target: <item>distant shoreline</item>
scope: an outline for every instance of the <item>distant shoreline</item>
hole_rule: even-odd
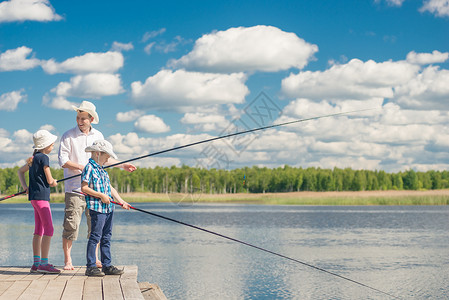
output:
[[[449,189],[443,190],[432,190],[420,191],[404,190],[398,191],[394,190],[388,191],[354,191],[310,192],[268,193],[253,194],[249,193],[229,194],[184,194],[136,193],[125,193],[121,194],[124,199],[129,202],[170,202],[180,204],[207,203],[246,203],[276,205],[449,205]],[[0,202],[1,203],[27,203],[27,196],[19,196]],[[64,203],[64,193],[57,194],[53,193],[50,200],[55,203]]]

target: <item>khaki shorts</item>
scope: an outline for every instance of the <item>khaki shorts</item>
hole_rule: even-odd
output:
[[[88,232],[87,238],[89,238],[91,230],[91,222],[90,218],[89,211],[86,207],[86,202],[83,196],[73,193],[65,193],[65,212],[63,226],[63,230],[62,237],[68,240],[77,240],[80,224],[82,217],[83,211],[85,212],[87,220]]]

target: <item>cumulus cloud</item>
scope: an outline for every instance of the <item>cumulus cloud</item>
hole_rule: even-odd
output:
[[[115,52],[129,51],[134,49],[134,47],[132,43],[131,42],[127,43],[122,43],[115,41],[114,41],[111,48],[112,51]]]
[[[142,132],[153,133],[162,133],[170,131],[170,127],[164,123],[164,121],[160,118],[154,115],[144,115],[146,116],[139,117],[135,123],[134,124],[135,129]]]
[[[143,113],[145,112],[138,110],[131,110],[133,111],[124,112],[120,112],[116,114],[116,120],[119,122],[130,122],[135,120],[145,114]]]
[[[172,71],[170,70],[161,70],[155,75],[150,77],[143,83],[139,81],[131,83],[132,93],[132,98],[131,102],[136,106],[144,108],[158,108],[181,109],[187,107],[206,105],[224,104],[233,103],[243,103],[245,98],[249,91],[245,84],[246,76],[242,73],[224,74],[208,73],[190,72],[183,70]]]
[[[56,14],[54,9],[48,0],[11,0],[7,1],[0,2],[0,22],[31,21],[38,21],[42,22],[51,21],[58,21],[62,19],[61,15]]]
[[[431,53],[417,53],[413,51],[407,54],[406,61],[415,64],[425,65],[427,64],[442,63],[448,60],[449,56],[449,52],[446,52],[442,53],[436,50],[435,50]]]
[[[16,110],[19,103],[22,102],[26,102],[27,98],[27,94],[22,94],[24,90],[18,90],[20,91],[15,91],[7,93],[0,95],[0,110],[11,111],[12,111]]]
[[[124,65],[124,58],[121,52],[110,51],[103,53],[87,53],[81,56],[70,58],[61,63],[56,62],[52,59],[41,63],[44,71],[50,74],[63,73],[85,74],[86,73],[113,73],[118,71]]]
[[[426,0],[420,10],[420,12],[425,12],[427,11],[439,17],[448,17],[449,15],[449,1],[447,0]]]
[[[203,132],[206,131],[213,131],[225,128],[229,123],[224,116],[217,114],[213,114],[201,112],[196,112],[192,113],[186,113],[181,120],[181,123],[187,125],[193,125],[194,130]]]
[[[273,72],[295,68],[302,69],[313,57],[314,53],[318,51],[318,47],[303,40],[293,33],[285,32],[276,27],[259,25],[252,27],[243,27],[231,28],[225,31],[219,31],[204,35],[195,42],[194,48],[191,52],[177,60],[170,61],[169,65],[173,67],[180,67],[192,70],[199,70],[209,72],[223,72],[227,73],[236,72],[258,71]]]
[[[119,74],[95,73],[84,75],[79,75],[71,78],[69,82],[62,82],[58,84],[59,85],[50,91],[54,93],[58,96],[67,97],[80,97],[95,98],[120,94],[124,91],[121,84],[121,79]]]
[[[42,103],[46,106],[56,109],[61,110],[73,110],[72,106],[79,106],[80,103],[72,102],[62,96],[53,96],[48,93],[47,93],[43,96],[43,100]]]
[[[395,88],[395,101],[401,105],[401,107],[408,108],[426,110],[438,109],[443,110],[449,110],[449,70],[444,69],[440,69],[436,66],[429,66],[422,71],[422,72],[412,79]]]
[[[5,52],[0,54],[0,71],[5,71],[28,70],[36,67],[40,65],[41,61],[33,57],[28,58],[32,52],[32,49],[24,46],[18,48],[5,51]]]
[[[69,97],[88,98],[100,98],[104,96],[108,96],[117,95],[124,92],[122,87],[120,74],[95,73],[84,75],[80,75],[72,77],[69,82],[61,82],[54,88],[50,92],[45,94],[43,98],[43,104],[54,109],[71,110],[73,105],[78,104],[68,100]]]
[[[357,59],[352,59],[347,64],[337,65],[333,65],[330,69],[323,71],[307,71],[296,74],[291,74],[286,78],[282,80],[282,90],[285,95],[292,97],[310,98],[319,100],[324,99],[369,99],[374,97],[391,98],[394,94],[393,87],[407,82],[416,76],[420,67],[403,61],[394,62],[389,61],[378,63],[372,60],[364,62]]]

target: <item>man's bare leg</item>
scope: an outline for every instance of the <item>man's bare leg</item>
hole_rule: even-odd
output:
[[[72,240],[67,240],[69,239],[62,238],[63,245],[64,259],[64,263],[65,265],[63,269],[66,270],[74,270],[74,268],[72,264],[71,256]]]

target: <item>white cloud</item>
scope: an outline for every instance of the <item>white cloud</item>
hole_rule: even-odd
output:
[[[395,99],[403,108],[408,108],[426,110],[432,110],[436,109],[445,110],[449,110],[449,70],[445,69],[441,70],[436,66],[429,66],[422,71],[422,72],[412,79],[404,83],[396,88]]]
[[[406,57],[407,62],[411,62],[410,63],[423,65],[427,64],[442,63],[448,60],[449,56],[449,52],[446,52],[442,53],[436,50],[435,50],[431,53],[417,53],[413,51],[407,54],[407,59]]]
[[[449,1],[447,0],[426,0],[420,10],[420,12],[424,12],[428,11],[440,17],[448,17],[449,15]]]
[[[80,97],[95,98],[120,94],[124,91],[121,85],[120,74],[94,73],[84,75],[79,75],[71,78],[69,82],[62,82],[50,91],[54,93],[58,96],[65,97]]]
[[[143,84],[139,81],[131,83],[132,93],[132,103],[136,106],[144,108],[156,108],[181,109],[187,107],[206,105],[237,103],[243,103],[246,96],[249,92],[245,84],[246,77],[243,73],[223,74],[188,72],[184,70],[170,71],[172,70],[161,70],[155,75],[148,78]]]
[[[166,32],[166,28],[161,28],[161,29],[153,31],[147,32],[143,35],[142,40],[142,42],[147,42],[148,40],[153,38]]]
[[[386,0],[384,1],[388,3],[387,4],[391,6],[396,6],[398,7],[402,6],[402,5],[405,0]],[[380,3],[382,1],[380,0],[375,0],[376,3]]]
[[[162,133],[170,131],[170,127],[166,125],[162,119],[154,115],[144,115],[146,116],[139,117],[135,123],[134,124],[135,129],[142,132],[153,133]]]
[[[122,43],[115,41],[114,41],[112,45],[111,50],[114,52],[129,51],[134,49],[132,42],[126,43]]]
[[[26,102],[27,98],[27,94],[22,94],[24,90],[18,90],[20,91],[15,91],[7,93],[0,95],[0,110],[11,111],[12,111],[16,110],[19,103],[22,102]]]
[[[5,71],[26,70],[31,69],[36,67],[40,65],[40,60],[33,58],[27,58],[31,53],[33,49],[23,46],[18,48],[5,51],[5,52],[0,54],[0,71]]]
[[[194,125],[194,130],[202,132],[209,131],[213,131],[225,128],[229,123],[224,116],[220,115],[201,112],[195,112],[193,113],[186,113],[181,120],[182,124],[190,125]]]
[[[293,33],[285,32],[276,27],[259,25],[252,27],[243,27],[231,28],[225,31],[219,31],[204,35],[195,42],[194,49],[189,53],[178,60],[174,60],[169,63],[170,66],[210,72],[223,72],[228,73],[235,72],[258,71],[273,72],[295,68],[302,69],[313,57],[314,53],[318,51],[318,46],[306,42]]]
[[[369,99],[375,97],[386,98],[390,98],[394,96],[393,87],[397,85],[403,84],[414,78],[419,70],[419,66],[413,65],[403,61],[394,62],[390,61],[378,63],[371,60],[364,62],[357,59],[353,59],[346,64],[332,66],[329,70],[315,72],[309,71],[293,74],[282,80],[282,92],[288,96],[314,99],[318,100],[325,99]]]
[[[73,73],[77,74],[94,73],[113,73],[118,71],[124,64],[124,58],[121,52],[110,51],[103,53],[87,53],[81,56],[70,58],[61,63],[57,63],[52,59],[41,63],[44,71],[50,74],[63,73]]]
[[[62,19],[61,15],[56,14],[54,9],[48,0],[11,0],[7,1],[0,2],[0,22],[29,21],[38,21],[42,22],[51,21],[58,21]]]
[[[131,110],[133,111],[124,112],[120,112],[116,114],[116,120],[119,122],[130,122],[135,120],[145,114],[143,113],[145,112],[138,110]]]
[[[55,109],[64,110],[73,110],[72,106],[79,106],[80,103],[72,102],[66,99],[65,97],[61,96],[56,96],[52,97],[49,93],[47,93],[43,96],[43,100],[42,103],[47,106]]]

